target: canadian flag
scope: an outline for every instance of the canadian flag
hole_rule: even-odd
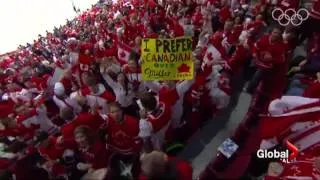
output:
[[[222,60],[222,56],[220,52],[212,45],[209,45],[206,51],[203,61],[202,65],[202,69],[203,69],[208,66],[211,66],[213,61],[218,61]]]
[[[122,62],[126,63],[129,59],[130,54],[132,50],[132,49],[129,45],[125,44],[122,42],[118,41],[118,58],[120,62]]]
[[[262,139],[277,137],[287,131],[294,131],[305,127],[307,122],[314,122],[320,120],[320,99],[307,98],[294,96],[284,96],[280,99],[277,99],[270,103],[269,108],[269,115],[263,115],[259,125],[260,131],[260,135]]]

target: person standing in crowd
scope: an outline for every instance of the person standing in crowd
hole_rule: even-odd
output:
[[[142,140],[138,137],[139,131],[139,120],[129,115],[125,114],[119,104],[115,103],[109,104],[110,112],[106,118],[106,122],[105,127],[106,133],[105,138],[107,143],[106,147],[112,154],[112,158],[117,158],[117,161],[120,161],[126,164],[132,164],[133,168],[132,176],[136,178],[139,172],[139,164],[137,164],[139,161],[139,153],[141,150],[142,144]],[[117,170],[117,166],[115,167],[110,167],[111,171],[108,175],[112,179],[116,179],[120,173]]]
[[[157,151],[153,151],[147,154],[143,154],[141,158],[141,164],[142,174],[139,178],[139,180],[169,180],[173,179],[178,180],[191,180],[193,179],[192,174],[192,168],[188,162],[168,157],[165,153]]]
[[[319,97],[319,37],[318,26],[319,0],[313,2],[309,17],[301,27],[283,27],[273,26],[278,22],[268,20],[275,7],[299,9],[297,1],[260,1],[213,0],[207,1],[200,0],[174,1],[133,0],[99,3],[85,11],[65,25],[55,28],[53,33],[47,32],[47,37],[40,36],[31,44],[19,47],[16,51],[0,56],[0,139],[5,147],[21,143],[26,144],[17,154],[18,159],[15,163],[10,159],[0,159],[0,170],[8,170],[16,175],[16,180],[33,179],[35,172],[44,175],[43,179],[51,178],[88,179],[170,180],[194,179],[190,163],[167,155],[167,146],[173,144],[178,140],[187,144],[190,137],[203,126],[205,121],[215,119],[224,108],[231,108],[230,101],[236,101],[237,85],[242,86],[240,73],[248,76],[243,80],[252,79],[247,89],[252,95],[251,104],[246,115],[238,127],[226,143],[236,146],[236,150],[226,152],[224,148],[218,147],[218,154],[208,165],[198,178],[202,180],[221,179],[247,179],[248,174],[260,176],[260,172],[269,170],[266,178],[293,176],[298,171],[290,171],[294,164],[264,163],[252,156],[263,142],[276,137],[280,142],[286,129],[265,135],[267,127],[282,127],[282,120],[275,126],[264,118],[290,117],[290,125],[294,125],[295,131],[290,131],[290,136],[303,131],[310,135],[318,134],[303,121],[312,121],[315,126]],[[191,36],[195,71],[193,80],[146,81],[142,79],[143,53],[141,47],[142,38],[180,38]],[[290,142],[303,146],[304,155],[299,155],[297,160],[308,161],[308,165],[296,162],[301,175],[312,177],[311,170],[317,173],[318,156],[318,138],[309,138],[305,136],[297,139],[289,136]],[[288,84],[287,92],[294,92],[298,80],[299,96],[293,98],[303,102],[305,97],[314,98],[315,102],[292,108],[285,104],[284,112],[282,98]],[[295,63],[296,47],[307,38],[307,55]],[[24,172],[24,164],[39,164],[31,173]],[[10,163],[18,169],[2,168],[2,162],[4,167],[12,167]],[[257,73],[252,78],[251,68]],[[275,103],[277,108],[269,110]],[[70,154],[72,163],[67,162]],[[303,128],[297,127],[303,122]],[[288,73],[289,64],[292,68]],[[312,116],[305,111],[311,111]],[[287,83],[288,78],[293,82]]]

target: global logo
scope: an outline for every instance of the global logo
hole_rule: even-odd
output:
[[[261,149],[257,151],[257,154],[256,154],[258,158],[263,158],[261,159],[269,158],[273,159],[275,158],[279,158],[282,162],[286,163],[290,163],[290,161],[294,160],[297,156],[299,152],[298,148],[296,147],[291,143],[287,140],[285,142],[287,149],[288,150],[283,151],[279,151],[275,149],[274,149],[271,151],[265,149]],[[291,151],[291,153],[288,152]]]
[[[290,8],[284,11],[280,8],[275,8],[272,12],[272,18],[276,21],[282,26],[286,26],[290,25],[297,26],[301,25],[304,21],[308,19],[310,14],[308,10],[304,8],[302,8],[297,11],[294,9]]]

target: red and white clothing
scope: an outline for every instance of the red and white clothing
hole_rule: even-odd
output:
[[[115,98],[113,94],[105,89],[105,88],[102,84],[98,84],[98,92],[94,93],[95,92],[91,92],[89,88],[84,88],[86,89],[81,90],[81,95],[86,97],[87,103],[87,105],[91,107],[92,108],[98,105],[98,112],[101,114],[106,114],[108,113],[108,109],[107,104],[115,101]]]
[[[181,119],[183,114],[183,105],[184,97],[187,92],[190,88],[194,82],[194,80],[189,80],[191,81],[183,80],[185,81],[178,82],[176,85],[176,86],[175,90],[172,90],[172,93],[169,93],[172,96],[167,96],[169,94],[166,92],[162,92],[167,90],[164,89],[166,88],[162,88],[160,84],[161,83],[149,82],[145,82],[145,85],[153,91],[159,93],[159,99],[162,98],[170,99],[173,101],[172,104],[172,111],[174,112],[172,115],[171,121],[172,125],[173,128],[177,128],[180,124]],[[161,97],[160,93],[163,94],[165,94],[166,97]]]
[[[59,97],[54,96],[53,99],[53,100],[57,106],[58,106],[60,110],[66,108],[71,108],[75,114],[77,114],[81,112],[82,111],[82,107],[78,104],[76,100],[69,97],[67,97],[63,99],[57,98]]]
[[[305,127],[300,127],[300,129],[292,133],[287,137],[289,142],[296,146],[299,150],[298,156],[293,160],[289,163],[278,162],[283,168],[282,172],[277,176],[269,176],[265,177],[265,180],[269,180],[292,179],[299,179],[303,178],[308,179],[320,179],[320,169],[314,166],[316,158],[320,157],[320,123],[319,121],[311,123],[310,121],[304,123]]]
[[[297,179],[301,178],[310,179],[319,179],[320,175],[320,169],[314,166],[315,158],[320,157],[320,115],[320,100],[307,98],[289,96],[281,99],[273,101],[269,108],[273,115],[264,119],[261,125],[262,130],[261,132],[262,138],[266,138],[261,142],[260,148],[266,149],[271,148],[280,142],[287,140],[298,148],[298,156],[289,163],[278,162],[280,166],[283,170],[276,176],[274,175],[265,177],[266,180],[289,179]],[[279,110],[275,111],[275,109],[283,109]]]
[[[139,125],[140,129],[139,136],[143,138],[151,136],[154,148],[160,150],[166,137],[169,130],[171,126],[172,110],[173,105],[175,104],[179,97],[177,92],[176,89],[170,90],[168,88],[164,87],[160,89],[159,90],[159,96],[158,105],[156,109],[152,112],[149,112],[146,119],[140,119]]]
[[[136,96],[136,95],[133,91],[128,88],[127,90],[123,89],[125,88],[117,82],[112,79],[107,73],[102,74],[102,75],[104,79],[107,83],[113,90],[114,93],[116,97],[116,102],[118,102],[121,106],[125,108],[128,107],[133,104],[134,100],[134,99]]]
[[[55,163],[50,169],[46,169],[48,170],[54,175],[60,175],[65,174],[65,169],[62,165],[58,163],[60,158],[62,158],[63,154],[65,150],[61,148],[57,147],[57,138],[53,137],[49,137],[48,142],[49,145],[45,147],[43,146],[38,147],[38,151],[43,158],[48,161],[55,161]]]
[[[228,66],[231,70],[231,71],[235,73],[240,71],[239,70],[243,68],[246,62],[248,55],[249,52],[248,51],[243,45],[238,45],[236,48],[235,52],[232,54],[231,58],[229,58],[227,62]]]
[[[271,38],[270,35],[266,35],[262,37],[255,43],[255,45],[253,49],[253,53],[256,53],[257,57],[256,63],[259,67],[266,68],[270,68],[273,64],[277,64],[285,62],[285,54],[286,48],[285,44],[281,40],[277,42],[271,42]],[[270,53],[272,57],[272,61],[270,62],[266,62],[264,58],[264,57],[266,53]]]
[[[25,127],[33,129],[37,127],[40,129],[49,133],[52,133],[56,131],[57,129],[57,127],[51,122],[47,116],[46,111],[47,110],[43,107],[37,107],[39,108],[35,108],[26,114],[22,115],[18,115],[16,118],[17,124]]]
[[[130,88],[131,89],[134,91],[136,91],[140,89],[141,87],[142,76],[141,75],[141,71],[140,67],[137,71],[133,71],[127,66],[129,65],[124,65],[123,68],[123,72],[127,78],[129,82]]]
[[[215,105],[217,109],[221,109],[227,107],[228,103],[229,104],[231,92],[231,88],[229,85],[229,78],[222,76],[219,72],[222,68],[222,66],[218,65],[216,65],[212,67],[212,72],[209,76],[210,81],[206,83],[206,87],[209,91],[209,95],[211,98],[212,104],[214,104]]]
[[[89,147],[89,149],[87,149],[79,148],[81,158],[85,161],[85,163],[91,164],[93,169],[98,170],[96,169],[106,168],[108,164],[110,155],[110,153],[106,150],[105,145],[104,143],[99,140],[96,141],[96,142]]]
[[[284,96],[280,99],[277,99],[271,102],[269,106],[269,110],[270,115],[265,117],[261,119],[260,127],[261,137],[265,139],[276,137],[280,137],[281,138],[286,135],[295,132],[302,129],[306,126],[309,126],[307,121],[314,122],[319,120],[320,106],[320,100],[315,98],[308,98],[292,96]]]
[[[106,121],[106,127],[108,135],[107,142],[108,148],[117,153],[126,154],[130,154],[139,152],[141,147],[141,140],[138,136],[139,132],[139,121],[133,117],[125,115],[123,120],[124,121],[120,123],[115,121],[110,115],[108,115]]]

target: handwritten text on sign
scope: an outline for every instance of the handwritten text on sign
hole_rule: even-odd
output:
[[[194,66],[192,58],[192,39],[189,37],[181,37],[183,38],[165,39],[143,39],[141,48],[142,52],[142,80],[187,80],[193,79],[193,70]]]

